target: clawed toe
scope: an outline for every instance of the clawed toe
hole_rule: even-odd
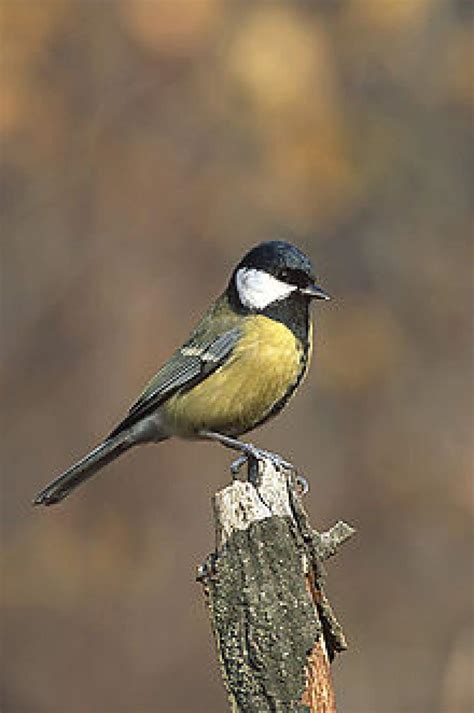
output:
[[[239,472],[242,466],[247,462],[248,458],[247,454],[242,454],[235,460],[231,463],[230,470],[232,475],[234,476],[238,475]]]
[[[296,477],[296,483],[300,490],[302,495],[306,495],[308,493],[309,489],[309,484],[307,480],[304,476],[297,474]]]
[[[289,470],[297,472],[295,466],[291,463],[285,460],[278,454],[264,450],[256,449],[257,453],[255,457],[259,460],[269,460],[276,468]]]

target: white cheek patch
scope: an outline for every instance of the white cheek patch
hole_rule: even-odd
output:
[[[236,274],[236,285],[240,300],[243,305],[251,309],[263,309],[272,303],[286,298],[297,289],[297,287],[281,281],[264,271],[256,269],[240,268]]]

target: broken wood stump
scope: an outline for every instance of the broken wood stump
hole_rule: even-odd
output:
[[[354,534],[354,529],[340,521],[328,531],[321,534],[310,527],[302,502],[301,490],[295,473],[275,466],[269,459],[250,464],[248,481],[236,480],[213,497],[216,537],[216,549],[199,568],[198,577],[203,586],[217,648],[222,674],[228,693],[233,713],[336,713],[336,708],[330,666],[335,654],[346,648],[346,641],[323,589],[324,570],[322,562],[335,554],[339,546]]]

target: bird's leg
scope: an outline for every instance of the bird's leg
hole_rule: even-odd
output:
[[[255,461],[270,460],[275,467],[287,469],[296,472],[295,466],[285,460],[277,454],[256,447],[253,444],[241,441],[217,432],[203,431],[199,435],[204,438],[216,441],[222,445],[233,450],[240,451],[241,455],[231,464],[231,473],[236,476],[240,469],[246,462]]]

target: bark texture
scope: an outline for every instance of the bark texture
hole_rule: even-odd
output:
[[[296,478],[292,472],[277,469],[270,461],[266,460],[250,466],[248,481],[235,481],[213,497],[216,532],[216,549],[199,569],[198,578],[203,584],[224,680],[234,713],[336,713],[330,665],[335,653],[346,648],[344,636],[325,595],[322,582],[324,574],[322,561],[335,553],[339,545],[355,532],[342,521],[321,535],[309,526]]]

